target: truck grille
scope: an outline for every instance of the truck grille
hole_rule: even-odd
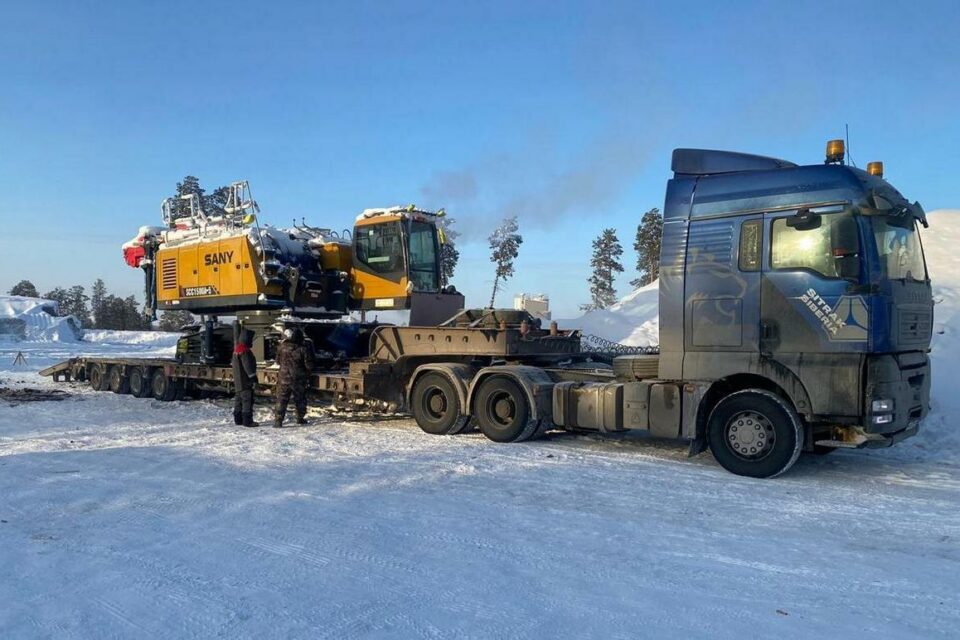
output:
[[[932,317],[930,311],[914,311],[900,310],[899,315],[899,336],[901,342],[926,342],[931,338],[932,332]]]
[[[161,265],[161,288],[164,290],[175,290],[177,287],[177,269],[176,258],[167,258],[162,260]]]

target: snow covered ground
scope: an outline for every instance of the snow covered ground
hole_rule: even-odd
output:
[[[314,412],[310,428],[283,430],[234,428],[224,401],[160,403],[51,383],[32,371],[76,352],[169,354],[175,335],[146,344],[147,335],[95,335],[81,343],[0,343],[0,387],[67,388],[71,395],[63,401],[0,406],[0,630],[4,637],[552,638],[567,637],[954,638],[960,625],[960,435],[954,416],[960,411],[956,382],[960,369],[960,266],[947,241],[960,236],[960,213],[933,215],[926,245],[939,302],[934,350],[934,409],[918,436],[891,449],[803,457],[789,473],[773,481],[734,477],[705,454],[689,460],[683,446],[634,435],[606,439],[561,434],[526,444],[495,445],[479,435],[427,437],[409,420],[369,421]],[[28,367],[11,365],[17,349],[27,355]]]

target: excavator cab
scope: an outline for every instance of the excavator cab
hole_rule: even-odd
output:
[[[437,222],[442,213],[427,212],[410,206],[405,208],[375,209],[365,211],[357,218],[353,235],[353,255],[351,275],[351,296],[354,307],[361,310],[411,310],[410,325],[433,325],[451,317],[463,307],[463,296],[450,289],[444,291],[440,268],[441,236]]]

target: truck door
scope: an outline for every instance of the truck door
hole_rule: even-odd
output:
[[[758,338],[762,244],[762,215],[753,215],[704,220],[691,219],[685,275],[685,349],[684,368],[685,376],[696,377],[709,369],[708,361],[716,361],[716,352],[749,353],[754,360],[759,348]],[[729,363],[731,355],[725,355],[724,360]]]
[[[840,205],[815,209],[802,208],[764,214],[764,236],[770,247],[764,254],[761,312],[761,355],[794,374],[806,390],[816,412],[844,415],[856,415],[859,405],[858,393],[863,352],[867,345],[869,322],[867,307],[858,286],[861,276],[860,242],[857,222],[850,211]]]

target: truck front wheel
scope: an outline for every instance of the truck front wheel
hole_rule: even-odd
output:
[[[712,453],[721,466],[734,474],[760,478],[774,477],[788,470],[798,459],[803,443],[803,428],[800,418],[786,401],[774,393],[760,389],[747,389],[732,394],[721,400],[712,411],[708,421],[708,440]]]
[[[434,435],[449,435],[461,433],[470,417],[462,415],[458,395],[451,382],[442,374],[430,372],[418,377],[411,394],[411,412],[417,423],[424,432]]]

